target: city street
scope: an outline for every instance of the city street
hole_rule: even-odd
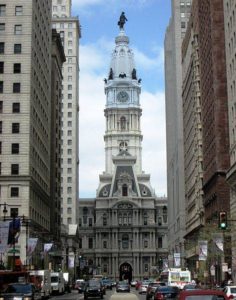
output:
[[[82,300],[84,299],[83,294],[80,294],[76,291],[74,290],[70,293],[66,293],[63,295],[59,295],[51,297],[49,298],[52,300],[57,300],[55,299],[64,300]],[[106,295],[104,295],[104,300],[109,300],[112,294],[116,293],[115,287],[114,289],[113,287],[112,291],[108,290],[106,291]],[[135,288],[131,288],[131,293],[135,293],[139,298],[140,300],[144,300],[146,299],[146,295],[145,294],[141,295],[139,295]],[[93,298],[96,299],[100,299],[98,298]]]

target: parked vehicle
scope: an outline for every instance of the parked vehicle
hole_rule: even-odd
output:
[[[91,297],[101,297],[99,298],[103,299],[103,293],[101,283],[99,280],[88,280],[90,281],[86,282],[84,290],[84,300],[86,300]]]
[[[137,289],[138,291],[141,284],[141,281],[137,281],[135,287],[136,291]]]
[[[32,270],[29,275],[31,284],[32,283],[35,284],[36,288],[40,289],[41,291],[41,297],[44,298],[49,298],[51,294],[52,290],[51,285],[51,275],[49,270]]]
[[[232,285],[233,286],[226,286],[223,288],[223,292],[225,292],[225,293],[229,298],[230,299],[236,299],[236,286]]]
[[[131,283],[131,287],[135,287],[137,283],[137,280],[132,280]]]
[[[70,277],[68,272],[64,272],[63,275],[64,280],[64,284],[65,292],[70,293],[71,293],[71,286]]]
[[[75,284],[74,288],[78,290],[78,293],[83,293],[84,292],[85,282],[83,279],[77,279],[75,283]]]
[[[176,299],[179,293],[179,289],[178,287],[170,286],[160,286],[156,288],[154,295],[154,300],[158,300],[169,299]],[[195,300],[199,300],[201,299],[197,299]]]
[[[30,283],[13,283],[9,284],[5,291],[2,293],[1,294],[0,298],[3,300],[10,300],[14,299],[18,300],[22,300],[26,299],[31,300],[40,300],[41,298],[41,293],[40,289],[36,288],[34,284]]]
[[[129,294],[130,290],[130,286],[127,282],[123,281],[121,281],[117,283],[116,288],[116,292],[128,292]]]
[[[65,287],[63,273],[61,272],[51,272],[51,283],[52,293],[57,294],[63,294],[65,290]]]
[[[229,299],[226,294],[222,291],[218,290],[202,289],[197,289],[195,290],[181,291],[178,296],[178,299],[181,300],[190,300],[188,299],[195,300],[199,300],[197,299],[204,300],[214,299],[221,300],[225,300]]]
[[[150,282],[148,281],[142,281],[140,286],[139,287],[139,291],[138,289],[140,295],[141,294],[142,294],[147,292],[147,288]]]

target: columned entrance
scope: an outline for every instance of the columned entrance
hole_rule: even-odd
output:
[[[120,266],[120,270],[119,279],[121,281],[126,280],[130,283],[132,279],[132,268],[130,264],[126,262],[124,263]]]

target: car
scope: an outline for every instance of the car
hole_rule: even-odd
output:
[[[232,285],[233,286],[226,286],[223,288],[223,292],[231,299],[236,299],[236,286]]]
[[[131,283],[131,287],[135,287],[137,283],[137,280],[132,280]]]
[[[141,284],[141,281],[137,281],[135,287],[136,290],[138,290]]]
[[[74,288],[78,290],[78,293],[83,293],[84,292],[85,282],[83,279],[77,279],[75,283],[75,284]]]
[[[10,285],[9,283],[6,289],[2,294],[1,292],[0,299],[3,300],[10,300],[14,299],[21,300],[27,299],[28,300],[40,300],[41,298],[41,290],[37,288],[36,287],[34,284],[30,283],[11,283]]]
[[[172,299],[176,299],[179,293],[179,289],[178,287],[170,286],[161,286],[157,287],[154,293],[154,300]],[[197,299],[195,300],[199,300],[201,299]]]
[[[103,299],[103,292],[101,282],[98,280],[88,280],[90,281],[86,282],[84,289],[84,300],[88,299],[89,298],[98,297],[102,299]]]
[[[110,279],[106,278],[107,279],[102,279],[102,284],[106,287],[104,288],[112,290],[113,284],[112,286],[112,281]]]
[[[141,294],[142,294],[147,292],[147,288],[150,282],[148,281],[142,281],[140,286],[139,287],[139,291],[138,289],[140,295]]]
[[[153,297],[153,296],[155,292],[156,288],[160,286],[160,283],[158,282],[153,282],[149,283],[149,284],[147,288],[146,295],[146,300],[147,300]]]
[[[178,300],[225,300],[229,299],[226,294],[222,291],[218,290],[204,289],[195,289],[197,290],[193,290],[181,291],[178,296]]]
[[[116,286],[116,292],[128,292],[129,294],[130,290],[130,285],[125,281],[119,281]]]

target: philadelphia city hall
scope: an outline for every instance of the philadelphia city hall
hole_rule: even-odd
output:
[[[80,269],[86,268],[90,274],[100,274],[118,280],[126,279],[130,280],[157,275],[168,257],[167,238],[168,221],[167,216],[168,210],[166,197],[157,197],[150,183],[150,176],[142,170],[142,135],[140,125],[142,110],[140,105],[141,81],[137,76],[133,53],[129,46],[129,38],[125,35],[124,25],[126,18],[122,12],[119,23],[119,33],[115,40],[115,44],[109,69],[108,76],[105,80],[106,105],[104,110],[106,126],[104,138],[105,142],[105,171],[99,177],[99,185],[95,199],[79,199],[79,252],[82,258]]]

